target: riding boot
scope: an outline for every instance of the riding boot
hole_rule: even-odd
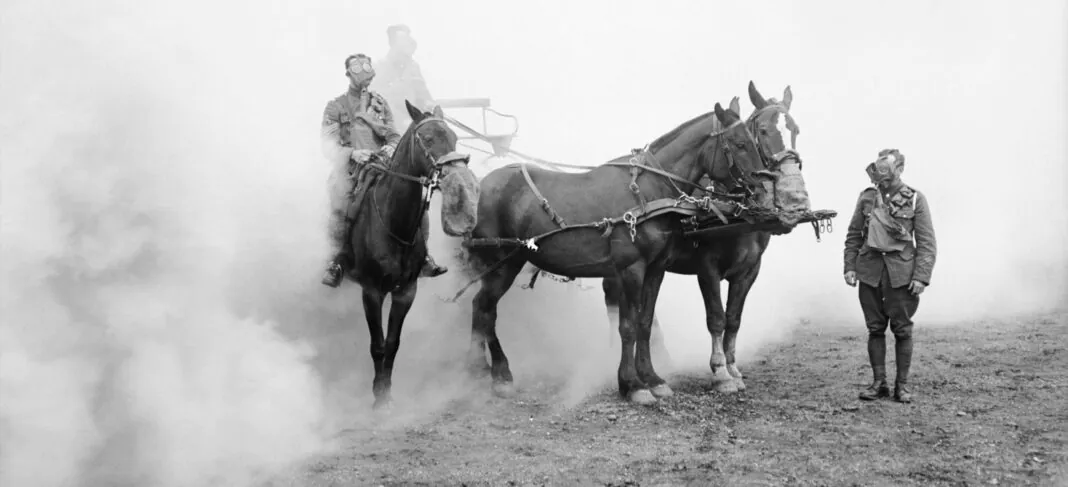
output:
[[[353,224],[353,220],[345,217],[342,229],[335,237],[341,249],[328,264],[321,282],[327,286],[335,288],[339,286],[343,280],[347,267],[349,267],[352,259],[351,252],[351,247],[346,243],[347,237],[350,233]]]
[[[895,383],[894,397],[898,402],[907,403],[911,402],[912,397],[907,385],[912,355],[912,337],[907,338],[896,338],[895,343],[896,361],[897,373]]]
[[[873,334],[869,334],[868,343],[868,352],[873,374],[873,383],[866,389],[859,394],[859,398],[863,400],[873,400],[884,397],[888,397],[890,394],[886,379],[885,356],[886,351],[885,340],[885,335],[881,334],[877,335]]]
[[[421,277],[436,277],[442,275],[448,271],[447,267],[437,265],[435,261],[429,253],[429,245],[428,248],[428,253],[420,273]],[[429,234],[429,215],[425,212],[421,223],[424,242],[428,244]]]

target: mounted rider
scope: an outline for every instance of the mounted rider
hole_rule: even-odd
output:
[[[340,285],[351,259],[350,234],[361,191],[366,185],[356,189],[355,182],[363,165],[378,160],[388,164],[401,138],[394,124],[393,113],[385,99],[368,88],[375,74],[370,57],[364,54],[352,54],[345,59],[346,76],[349,80],[349,90],[328,102],[324,110],[321,131],[323,153],[332,166],[328,184],[330,192],[331,213],[329,221],[330,242],[334,256],[328,265],[322,281],[325,286],[336,287]],[[436,265],[429,255],[421,275],[432,277],[442,274],[447,270]]]
[[[418,63],[412,58],[419,44],[411,36],[411,29],[404,24],[390,25],[386,30],[389,46],[389,50],[378,65],[379,71],[373,83],[372,88],[383,95],[396,117],[395,123],[399,130],[404,131],[411,122],[405,106],[405,100],[421,110],[430,110],[434,102]]]

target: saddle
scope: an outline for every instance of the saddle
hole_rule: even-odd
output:
[[[354,182],[354,188],[351,194],[349,206],[345,216],[347,220],[354,221],[359,213],[362,203],[366,198],[367,190],[371,187],[384,175],[379,171],[373,169],[367,166],[374,164],[382,165],[382,157],[375,153],[366,164],[357,164],[350,176]]]

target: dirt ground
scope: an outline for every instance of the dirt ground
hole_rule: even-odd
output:
[[[813,324],[800,325],[789,340],[763,351],[758,358],[743,369],[748,390],[728,395],[711,392],[707,370],[676,374],[667,377],[677,395],[650,407],[634,407],[618,399],[613,384],[575,404],[563,406],[553,399],[562,393],[559,381],[518,383],[519,395],[509,399],[494,398],[485,387],[437,412],[414,420],[397,411],[346,429],[337,436],[337,450],[308,461],[295,472],[277,479],[270,485],[332,486],[369,485],[1068,485],[1068,311],[1047,315],[918,329],[912,377],[915,400],[910,406],[888,400],[861,402],[855,396],[871,379],[864,360],[865,336],[855,328],[822,329]],[[888,369],[893,370],[893,340],[888,337]]]

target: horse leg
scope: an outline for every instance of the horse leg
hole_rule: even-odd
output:
[[[652,319],[651,343],[652,351],[652,356],[655,362],[660,363],[668,369],[672,369],[674,364],[666,347],[662,330],[658,319],[654,312]]]
[[[636,361],[636,369],[640,380],[650,387],[653,395],[657,397],[669,397],[674,393],[663,378],[658,376],[654,368],[651,355],[651,335],[653,320],[655,316],[655,307],[659,292],[666,270],[660,266],[651,266],[646,272],[642,283],[641,298],[638,317]]]
[[[389,401],[389,381],[386,377],[384,366],[385,350],[385,344],[382,326],[382,309],[384,294],[375,290],[371,290],[364,288],[362,295],[365,317],[370,335],[370,352],[374,365],[373,393],[375,398],[374,408],[378,408]]]
[[[610,349],[614,349],[618,344],[618,329],[620,325],[620,304],[622,291],[620,282],[616,279],[612,278],[604,278],[602,281],[602,286],[609,325],[609,345]]]
[[[728,298],[726,312],[726,322],[723,343],[724,351],[726,356],[727,370],[733,379],[735,385],[738,390],[744,390],[745,386],[742,375],[736,365],[736,340],[740,327],[743,310],[747,296],[756,280],[759,273],[760,264],[758,262],[754,267],[737,277],[729,281]]]
[[[415,299],[418,284],[414,279],[411,283],[391,293],[392,300],[388,320],[388,328],[385,339],[380,382],[376,372],[376,388],[380,388],[380,393],[376,393],[375,409],[387,408],[392,404],[391,393],[391,384],[394,361],[400,347],[400,338],[405,319]]]
[[[712,377],[711,381],[714,389],[719,392],[729,393],[738,391],[726,367],[726,357],[723,345],[726,318],[722,302],[720,285],[721,277],[713,268],[713,263],[706,263],[698,274],[698,281],[706,311],[706,325],[712,340],[712,348],[710,360],[710,368],[712,372]]]
[[[650,404],[656,402],[656,398],[644,383],[639,378],[635,359],[637,332],[636,328],[640,319],[639,311],[642,295],[642,286],[644,279],[644,271],[635,265],[620,274],[622,290],[620,304],[620,320],[619,331],[621,343],[621,356],[617,376],[620,395],[637,404]]]
[[[469,355],[471,366],[483,370],[486,366],[484,347],[488,347],[492,361],[491,371],[494,392],[501,396],[510,396],[514,391],[512,375],[508,366],[507,358],[495,332],[498,302],[509,289],[525,264],[521,259],[505,264],[482,278],[482,286],[473,301],[472,340]]]

